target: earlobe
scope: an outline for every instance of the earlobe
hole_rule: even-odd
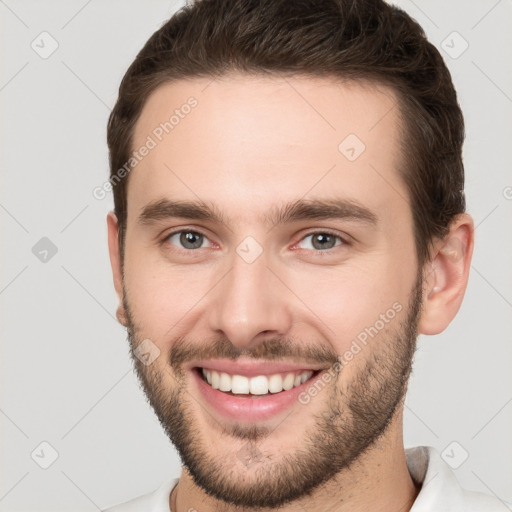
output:
[[[419,333],[433,335],[444,331],[456,315],[461,305],[467,285],[474,242],[474,224],[472,218],[467,214],[460,214],[452,223],[449,232],[445,238],[436,242],[433,248],[430,261],[425,268],[424,291],[423,306],[418,328]]]
[[[110,262],[112,270],[114,287],[119,301],[118,307],[116,312],[116,316],[118,320],[123,326],[127,326],[126,312],[123,303],[124,290],[123,289],[123,274],[119,243],[119,231],[117,215],[112,211],[107,214],[108,241]]]

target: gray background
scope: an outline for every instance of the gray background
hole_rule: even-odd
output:
[[[0,276],[1,338],[1,438],[0,511],[93,511],[154,489],[166,477],[179,475],[179,460],[143,396],[132,370],[125,333],[114,318],[116,302],[108,260],[105,217],[112,205],[112,196],[97,201],[91,191],[107,179],[106,123],[122,75],[147,38],[182,4],[169,1],[71,0],[56,2],[0,0],[1,33],[1,170],[0,220],[2,233]],[[465,300],[458,316],[442,335],[420,338],[405,411],[405,445],[433,445],[447,457],[463,486],[512,501],[512,267],[512,195],[511,150],[512,76],[511,0],[402,1],[398,4],[418,20],[450,66],[468,128],[465,149],[468,206],[477,226],[473,267]],[[40,53],[51,49],[52,40],[42,32],[47,31],[59,46],[49,58],[41,58]],[[46,470],[39,466],[51,463],[53,449],[59,456]],[[470,46],[460,56],[464,41],[452,31],[458,32]]]

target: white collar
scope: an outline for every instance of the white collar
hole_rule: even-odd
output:
[[[460,486],[451,467],[441,458],[435,448],[428,446],[419,446],[405,449],[406,463],[412,478],[422,486],[410,512],[504,512],[512,509],[512,505],[501,500],[484,494],[465,490]],[[154,492],[141,496],[123,504],[108,509],[103,512],[139,512],[143,510],[150,512],[169,512],[169,497],[172,490],[178,482],[178,478],[171,478],[164,481]]]

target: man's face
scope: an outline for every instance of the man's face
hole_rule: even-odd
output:
[[[133,148],[139,148],[151,138],[157,143],[130,174],[124,268],[124,303],[132,349],[145,340],[145,347],[157,347],[161,354],[149,366],[134,357],[138,375],[162,425],[179,450],[185,466],[198,485],[217,498],[243,506],[276,506],[299,497],[342,471],[350,471],[351,463],[386,436],[398,437],[401,406],[414,350],[421,294],[408,193],[397,172],[400,163],[398,110],[390,90],[302,78],[274,79],[237,76],[218,81],[195,79],[162,86],[151,95],[136,125]],[[177,109],[183,114],[168,134],[155,131]],[[181,109],[191,95],[198,101],[194,109]],[[213,210],[204,216],[194,205]]]

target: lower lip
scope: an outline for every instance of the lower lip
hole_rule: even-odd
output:
[[[208,404],[219,414],[226,419],[244,423],[252,423],[267,420],[285,411],[298,402],[299,395],[304,391],[319,377],[320,373],[315,375],[307,381],[298,386],[291,389],[274,394],[258,395],[233,395],[214,389],[203,379],[199,373],[201,371],[196,368],[191,372],[198,388],[200,392]]]

